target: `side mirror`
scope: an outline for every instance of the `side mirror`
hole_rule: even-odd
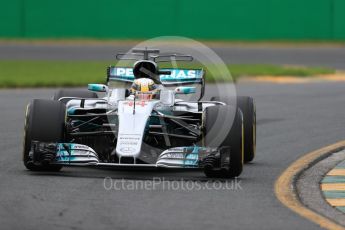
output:
[[[175,94],[191,94],[196,93],[196,88],[194,87],[178,87],[176,88],[175,89]]]
[[[107,86],[103,84],[88,84],[88,90],[98,92],[107,92],[108,90],[108,86]]]

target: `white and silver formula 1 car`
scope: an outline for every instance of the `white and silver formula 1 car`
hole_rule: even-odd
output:
[[[251,97],[214,97],[207,101],[201,100],[205,91],[204,78],[204,71],[200,69],[158,69],[159,58],[171,57],[175,60],[193,60],[190,55],[160,55],[159,50],[147,49],[138,49],[129,54],[118,54],[116,59],[135,59],[134,67],[107,67],[107,84],[88,84],[88,90],[60,90],[56,92],[52,99],[34,99],[28,104],[26,112],[23,160],[27,169],[37,171],[58,171],[64,166],[72,165],[87,166],[187,168],[196,168],[203,169],[207,177],[235,177],[241,174],[244,162],[249,162],[253,160],[255,155],[256,135],[256,113],[254,101]],[[195,93],[196,89],[193,85],[198,83],[201,87],[199,100],[187,101],[178,98],[179,95]],[[97,92],[104,92],[106,96],[99,98]]]

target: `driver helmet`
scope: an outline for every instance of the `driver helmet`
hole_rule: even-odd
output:
[[[154,82],[152,79],[146,78],[142,78],[138,79],[135,79],[130,89],[131,93],[135,95],[137,99],[144,100],[148,100],[157,98],[158,94],[158,87]]]

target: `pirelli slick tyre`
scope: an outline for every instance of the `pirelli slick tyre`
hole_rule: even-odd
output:
[[[71,89],[68,89],[64,90],[58,90],[55,94],[54,93],[53,100],[58,100],[63,97],[68,97],[85,98],[98,98],[98,95],[94,92],[93,92],[86,90],[79,90]],[[63,100],[62,102],[65,104],[71,99]]]
[[[213,97],[212,96],[211,101],[220,101],[225,103],[228,105],[234,105],[235,103],[236,102],[238,108],[242,111],[244,120],[244,162],[246,163],[250,162],[255,158],[256,148],[256,108],[255,103],[253,98],[245,96],[238,96],[236,101],[235,97],[223,97],[225,98]]]
[[[26,168],[33,171],[58,171],[63,167],[59,165],[49,165],[51,164],[39,165],[33,164],[32,160],[29,155],[31,148],[32,141],[49,142],[63,142],[64,138],[65,121],[66,111],[65,106],[62,102],[50,100],[34,99],[27,107],[25,120],[24,131],[23,161]]]
[[[236,177],[240,175],[243,169],[244,158],[243,151],[243,116],[241,111],[232,106],[212,106],[205,109],[204,125],[205,131],[204,143],[206,147],[216,147],[220,149],[224,149],[229,152],[229,159],[228,168],[225,170],[204,170],[207,177],[214,177],[229,178]]]

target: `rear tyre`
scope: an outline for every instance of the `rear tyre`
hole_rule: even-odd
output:
[[[253,98],[245,96],[238,96],[237,99],[236,103],[238,108],[242,111],[244,120],[244,162],[246,163],[250,162],[254,159],[256,150],[256,108],[255,103]],[[228,105],[234,105],[235,103],[235,98],[227,97],[221,98],[217,97],[213,97],[212,96],[211,101],[221,101],[227,104]]]
[[[60,165],[55,165],[51,164],[45,165],[37,165],[33,163],[29,155],[31,149],[31,145],[32,141],[49,142],[63,142],[64,138],[64,133],[65,119],[66,111],[65,106],[62,102],[58,101],[49,100],[35,99],[27,106],[25,122],[24,131],[23,161],[26,168],[33,171],[58,171],[63,167]]]
[[[213,106],[206,108],[205,113],[205,121],[204,119],[205,131],[204,144],[208,147],[213,147],[224,148],[223,152],[224,151],[230,151],[230,158],[229,165],[228,169],[224,170],[205,170],[206,177],[218,177],[229,178],[236,177],[240,175],[243,169],[243,117],[242,113],[239,109],[235,110],[235,107],[231,106]],[[224,131],[226,129],[229,131]]]
[[[98,98],[98,95],[94,92],[89,91],[85,90],[78,90],[72,89],[69,89],[65,90],[59,90],[54,94],[53,99],[54,100],[58,100],[63,97],[68,97],[85,98]],[[62,101],[65,105],[71,99],[67,99]]]

